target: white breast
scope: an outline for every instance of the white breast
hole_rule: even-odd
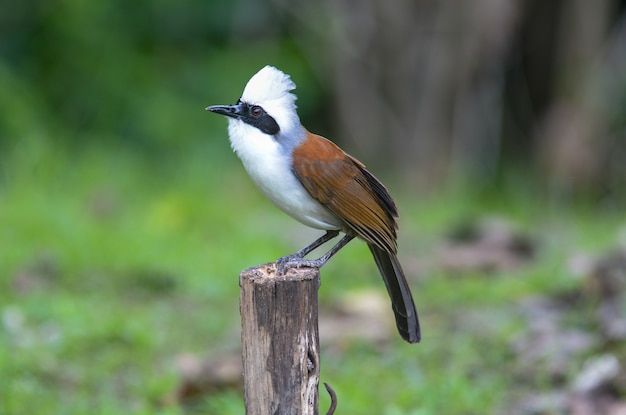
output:
[[[305,225],[318,229],[329,230],[341,229],[342,222],[336,215],[311,197],[291,171],[289,155],[283,154],[284,150],[273,137],[263,133],[258,129],[238,120],[229,119],[229,134],[232,148],[241,160],[247,172],[262,193],[283,211]]]

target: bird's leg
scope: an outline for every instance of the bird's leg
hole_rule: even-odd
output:
[[[286,264],[294,264],[299,262],[309,253],[323,244],[334,238],[338,235],[339,231],[337,230],[328,230],[325,234],[320,237],[310,244],[293,254],[287,256],[281,257],[276,260],[277,268],[277,272],[279,275],[284,273],[290,266]]]
[[[338,233],[338,231],[328,231],[325,235],[320,238],[310,245],[297,252],[296,254],[290,256],[279,258],[277,261],[277,273],[282,274],[290,268],[311,267],[320,268],[343,247],[354,238],[355,235],[347,234],[323,256],[315,260],[306,260],[302,258],[308,253],[325,242],[335,237]]]
[[[303,248],[291,256],[297,258],[301,259],[309,253],[323,244],[329,241],[334,238],[339,234],[339,230],[329,230],[323,235],[319,238],[307,246]]]

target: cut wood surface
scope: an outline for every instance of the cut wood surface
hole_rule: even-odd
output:
[[[318,414],[319,352],[318,305],[319,269],[313,268],[290,269],[285,275],[277,276],[274,264],[266,264],[244,270],[240,276],[240,311],[242,319],[242,352],[244,372],[245,406],[247,415],[288,414]]]

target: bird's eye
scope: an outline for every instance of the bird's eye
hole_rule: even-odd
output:
[[[254,106],[251,108],[251,112],[252,116],[257,117],[261,116],[263,112],[263,109],[259,106]]]

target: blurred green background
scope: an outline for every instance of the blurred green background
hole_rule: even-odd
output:
[[[568,397],[587,357],[610,353],[624,364],[623,337],[605,338],[595,317],[605,297],[587,286],[596,260],[626,245],[626,26],[624,1],[382,1],[190,0],[28,1],[0,3],[0,414],[241,414],[244,408],[238,378],[221,378],[212,364],[239,354],[238,272],[295,251],[317,236],[277,210],[255,190],[229,146],[225,120],[205,112],[207,105],[235,103],[250,76],[267,63],[279,67],[296,81],[300,117],[307,129],[326,136],[360,159],[388,185],[400,208],[400,256],[410,277],[423,328],[423,344],[404,345],[390,325],[372,326],[379,338],[331,334],[322,343],[322,378],[339,393],[339,414],[424,414],[553,413],[528,411],[528,396],[555,392]],[[323,269],[320,296],[325,319],[342,319],[347,298],[372,292],[388,300],[365,245],[355,241]],[[554,374],[550,364],[568,348],[555,340],[538,361],[519,352],[519,338],[533,338],[526,305],[530,298],[555,299],[574,292],[579,302],[561,304],[559,319],[567,329],[581,330],[592,338],[591,346],[572,352]],[[624,401],[624,383],[611,384],[615,401]],[[527,246],[519,252],[506,245],[521,238]],[[496,233],[495,245],[480,245]],[[329,399],[321,391],[322,413]],[[610,296],[621,298],[621,289],[614,288]],[[459,240],[471,253],[457,251]]]

